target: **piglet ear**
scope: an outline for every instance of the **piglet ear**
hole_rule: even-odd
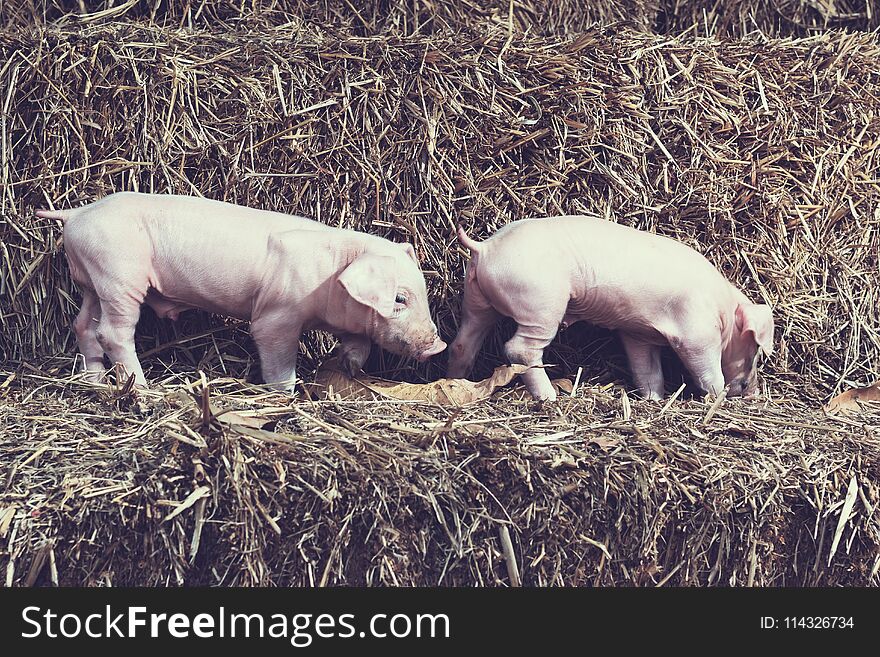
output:
[[[412,260],[414,263],[419,264],[417,258],[414,248],[410,243],[399,243],[400,246],[404,251]]]
[[[736,322],[737,328],[742,334],[751,333],[760,349],[767,355],[773,354],[774,323],[770,307],[765,304],[744,303],[739,305],[736,310]]]
[[[340,283],[354,300],[373,309],[382,317],[389,317],[393,314],[397,287],[396,261],[390,257],[367,254],[361,254],[348,267],[341,272],[338,279]]]

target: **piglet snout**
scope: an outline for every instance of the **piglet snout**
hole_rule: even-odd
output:
[[[435,336],[433,343],[417,357],[418,362],[423,362],[427,360],[431,357],[440,353],[447,348],[447,344],[439,336]]]
[[[745,397],[752,396],[756,391],[757,386],[750,386],[750,383],[748,379],[737,379],[730,384],[728,388],[727,397]]]

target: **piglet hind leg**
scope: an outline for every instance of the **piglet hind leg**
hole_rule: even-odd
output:
[[[255,319],[251,326],[251,333],[258,350],[263,378],[270,387],[293,394],[295,389],[296,377],[296,367],[301,329],[298,322],[292,322],[290,315],[274,314]]]
[[[98,323],[101,318],[101,311],[100,302],[95,291],[83,287],[83,301],[79,312],[73,324],[73,330],[77,340],[78,349],[84,360],[84,370],[87,374],[86,379],[92,381],[98,381],[105,370],[103,361],[104,351],[97,338]]]
[[[500,315],[485,298],[475,284],[469,281],[466,286],[462,306],[462,318],[457,335],[449,349],[449,363],[447,373],[448,378],[462,378],[469,375],[473,366],[477,353],[488,335],[499,319]]]
[[[517,328],[512,338],[505,343],[505,353],[509,363],[525,365],[533,368],[520,375],[530,394],[537,400],[555,401],[558,395],[543,366],[544,351],[555,337],[562,321],[568,304],[568,295],[560,293],[562,288],[553,284],[554,277],[548,276],[540,285],[534,280],[529,280],[519,287],[528,292],[518,295],[516,300],[509,299],[506,303],[512,317],[517,324]],[[509,281],[511,286],[516,286],[517,281]]]
[[[543,355],[545,348],[554,340],[559,324],[557,320],[552,326],[519,324],[514,336],[505,344],[505,353],[510,363],[530,366],[534,368],[523,373],[521,377],[531,395],[537,400],[555,401],[557,397],[556,391],[543,367]]]
[[[620,332],[620,338],[627,356],[633,379],[640,395],[644,398],[650,400],[661,400],[665,394],[664,378],[661,361],[661,351],[659,347],[645,342],[626,333]]]
[[[134,299],[130,299],[112,302],[100,299],[100,317],[96,329],[96,340],[113,363],[122,365],[127,375],[134,375],[136,384],[146,388],[147,384],[142,367],[137,357],[134,339],[135,329],[140,313],[140,303]]]

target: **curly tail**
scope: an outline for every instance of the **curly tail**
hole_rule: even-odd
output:
[[[35,213],[38,218],[49,219],[65,221],[70,218],[70,210],[48,210],[38,209]]]
[[[468,236],[463,226],[459,223],[457,231],[457,236],[460,243],[468,249],[475,255],[480,251],[481,243],[474,240]]]

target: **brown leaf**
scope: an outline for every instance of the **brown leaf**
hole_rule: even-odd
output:
[[[831,414],[851,412],[857,412],[861,410],[864,403],[880,401],[880,380],[869,386],[848,390],[836,396],[827,403],[824,409],[827,413]]]
[[[267,424],[273,421],[273,420],[257,416],[244,416],[231,411],[219,411],[214,414],[214,417],[223,424],[230,425],[236,425],[249,427],[257,429],[261,429]]]
[[[551,381],[552,384],[556,387],[557,391],[569,394],[573,391],[573,384],[570,380],[562,378],[558,378]]]
[[[757,437],[758,433],[754,428],[741,426],[735,423],[730,423],[725,427],[712,432],[714,433],[723,433],[724,431],[745,437]]]
[[[606,451],[610,448],[615,447],[620,443],[619,439],[598,435],[593,435],[587,439],[587,444],[594,444]]]
[[[496,389],[509,383],[518,375],[527,370],[529,366],[519,365],[503,366],[496,368],[490,377],[480,382],[474,382],[463,379],[440,379],[431,383],[419,384],[392,381],[366,376],[360,376],[354,379],[338,369],[337,361],[333,359],[325,364],[316,374],[313,386],[319,394],[328,393],[332,387],[333,394],[345,399],[374,399],[384,397],[393,399],[426,401],[449,406],[461,406],[489,398]]]

